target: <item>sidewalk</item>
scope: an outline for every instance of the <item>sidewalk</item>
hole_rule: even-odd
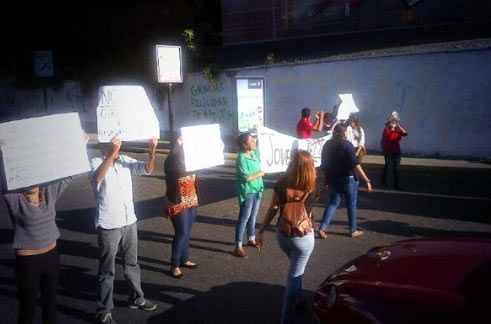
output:
[[[443,159],[427,158],[405,157],[403,156],[401,163],[401,167],[414,169],[419,168],[465,169],[482,169],[491,170],[491,163],[485,163],[476,161],[472,161],[460,159]],[[147,144],[143,142],[124,142],[120,151],[126,152],[139,153],[143,153],[147,152]],[[380,154],[369,154],[363,157],[363,166],[372,167],[384,166],[384,157]],[[157,154],[167,155],[170,150],[170,145],[169,141],[163,140],[159,140],[157,148]],[[237,153],[231,152],[229,147],[225,147],[225,165],[234,165],[237,157]],[[96,134],[88,134],[90,139],[89,142],[89,147],[96,148],[98,147],[97,136]]]

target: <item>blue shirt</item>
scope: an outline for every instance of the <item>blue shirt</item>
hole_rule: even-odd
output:
[[[320,167],[325,173],[327,184],[334,178],[354,176],[354,169],[359,163],[355,153],[355,150],[352,144],[348,141],[344,139],[334,139],[326,142],[323,147],[321,155],[321,165]]]

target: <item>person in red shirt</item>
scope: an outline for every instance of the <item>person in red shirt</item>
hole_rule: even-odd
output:
[[[316,120],[313,124],[310,122],[311,112],[310,108],[303,108],[301,112],[302,117],[298,123],[296,129],[297,133],[297,137],[300,139],[312,138],[312,131],[321,132],[322,128],[323,112],[316,112]]]
[[[387,122],[382,134],[381,144],[384,155],[385,163],[382,175],[382,185],[387,186],[386,178],[391,165],[393,170],[394,184],[396,189],[400,190],[404,189],[400,186],[399,177],[399,168],[401,159],[401,155],[400,142],[401,138],[408,135],[407,131],[398,123],[396,119],[390,118]]]

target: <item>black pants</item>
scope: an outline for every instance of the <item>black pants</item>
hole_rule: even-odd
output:
[[[401,154],[399,153],[384,153],[385,164],[384,167],[382,175],[382,182],[384,185],[386,184],[387,176],[389,170],[392,166],[393,172],[393,176],[394,184],[396,188],[400,186],[399,177],[399,169],[401,158]]]
[[[35,311],[38,292],[41,290],[42,316],[44,324],[51,324],[56,322],[56,295],[58,283],[60,259],[60,255],[56,247],[55,248],[43,254],[28,256],[16,256],[16,263],[15,268],[16,276],[16,280],[20,302],[19,307],[18,324],[31,324]]]

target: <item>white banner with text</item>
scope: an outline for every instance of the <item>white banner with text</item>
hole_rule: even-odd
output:
[[[316,167],[320,166],[321,160],[321,153],[323,145],[331,138],[332,134],[330,133],[323,137],[315,139],[298,139],[275,131],[265,127],[261,127],[257,129],[258,142],[258,146],[261,162],[261,171],[268,173],[284,172],[287,168],[293,152],[298,149],[307,151],[311,153]]]

